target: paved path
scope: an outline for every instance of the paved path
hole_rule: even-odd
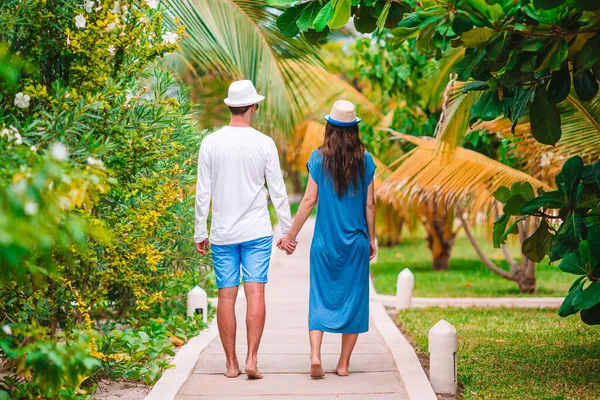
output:
[[[323,380],[313,380],[308,376],[309,364],[309,350],[307,326],[309,271],[309,250],[314,221],[309,219],[299,238],[299,246],[295,254],[289,257],[278,251],[274,253],[267,288],[267,320],[259,354],[259,368],[266,378],[258,381],[250,381],[243,375],[236,379],[228,379],[223,376],[225,359],[219,338],[215,339],[200,356],[194,371],[180,390],[177,399],[182,400],[232,399],[237,400],[270,397],[274,399],[354,399],[364,399],[383,400],[408,398],[389,350],[373,323],[369,332],[360,336],[351,362],[350,377],[340,377],[329,372]],[[323,363],[326,371],[330,371],[335,367],[340,349],[341,335],[325,334],[323,349]],[[243,363],[246,350],[244,301],[238,308],[238,356]]]

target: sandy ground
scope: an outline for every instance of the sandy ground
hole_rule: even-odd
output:
[[[98,400],[143,400],[148,394],[152,387],[139,382],[125,381],[119,381],[103,380],[98,383],[98,390],[91,396]]]

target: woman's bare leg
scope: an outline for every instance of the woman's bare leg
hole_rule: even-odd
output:
[[[321,358],[321,348],[323,336],[323,331],[315,330],[309,331],[309,335],[311,351],[310,357],[311,361],[311,369],[310,376],[313,378],[323,378],[325,374],[322,367]]]
[[[358,338],[358,334],[342,334],[342,347],[340,357],[337,366],[333,372],[340,376],[348,376],[348,372],[350,360],[352,353]]]

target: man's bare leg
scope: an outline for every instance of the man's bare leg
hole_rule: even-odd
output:
[[[348,376],[348,372],[350,360],[352,353],[358,338],[358,334],[342,334],[342,347],[340,357],[337,366],[333,372],[340,376]]]
[[[266,315],[266,311],[264,294],[265,284],[256,282],[245,282],[244,286],[247,302],[247,312],[246,317],[247,333],[248,351],[246,361],[246,373],[249,379],[262,379],[263,375],[259,373],[257,365],[258,361],[257,355],[264,327]]]
[[[218,297],[217,318],[219,333],[226,357],[226,369],[225,376],[232,378],[238,377],[241,373],[235,347],[236,345],[236,325],[235,304],[239,287],[230,287],[218,290]]]
[[[309,334],[311,353],[310,357],[311,361],[311,367],[310,376],[313,378],[323,378],[325,374],[322,367],[321,356],[321,350],[323,335],[323,331],[317,330],[310,330]]]

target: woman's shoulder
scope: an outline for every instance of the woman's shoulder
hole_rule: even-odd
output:
[[[320,148],[318,148],[312,151],[310,156],[309,159],[310,162],[321,162],[322,160],[322,154],[320,150]]]
[[[374,161],[373,157],[370,152],[366,151],[365,152],[365,162],[368,163],[374,163]]]

